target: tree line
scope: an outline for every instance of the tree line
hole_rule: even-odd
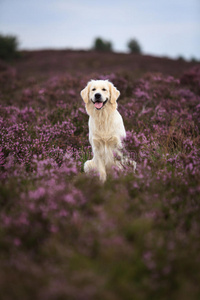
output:
[[[8,35],[4,35],[0,34],[0,59],[7,60],[9,60],[15,58],[19,56],[18,47],[19,43],[17,38],[16,36]],[[112,52],[113,50],[113,46],[111,41],[107,41],[99,37],[97,37],[94,41],[94,43],[92,47],[92,50],[104,52]],[[132,39],[128,41],[127,45],[129,52],[137,54],[141,54],[142,52],[141,47],[139,43],[136,39]]]
[[[94,44],[92,49],[97,51],[112,52],[113,50],[113,46],[111,41],[107,41],[99,37],[95,39]],[[127,44],[127,49],[128,47],[129,52],[137,54],[141,54],[142,52],[141,46],[140,46],[139,42],[135,39],[130,39]]]

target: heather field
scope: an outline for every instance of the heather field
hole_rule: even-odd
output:
[[[149,300],[153,299],[176,300],[200,299],[200,123],[200,64],[182,61],[112,53],[104,54],[81,52],[58,52],[24,52],[16,62],[8,63],[0,62],[0,241],[0,298],[4,300],[20,300],[24,299],[37,300]],[[137,161],[137,169],[135,175],[128,166],[121,174],[115,169],[103,186],[95,175],[89,179],[83,172],[83,164],[92,154],[88,139],[88,117],[79,93],[91,78],[96,79],[109,79],[122,92],[117,104],[127,130],[126,149],[128,154]]]

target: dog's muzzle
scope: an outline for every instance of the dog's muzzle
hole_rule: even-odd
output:
[[[96,109],[99,110],[105,105],[108,100],[107,98],[105,101],[102,101],[102,97],[100,93],[96,93],[94,99],[95,97],[94,101],[92,100],[93,103]]]

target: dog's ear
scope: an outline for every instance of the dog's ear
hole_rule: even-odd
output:
[[[120,95],[120,93],[117,89],[113,84],[109,82],[110,96],[110,98],[111,96],[110,101],[113,105],[119,97]]]
[[[88,103],[89,95],[89,93],[91,82],[89,82],[86,87],[82,90],[80,94],[82,98],[85,103]]]

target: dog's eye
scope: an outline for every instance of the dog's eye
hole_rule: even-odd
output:
[[[93,88],[92,91],[95,91],[96,89],[97,88]]]
[[[104,89],[103,87],[102,91],[106,91],[105,87]]]

